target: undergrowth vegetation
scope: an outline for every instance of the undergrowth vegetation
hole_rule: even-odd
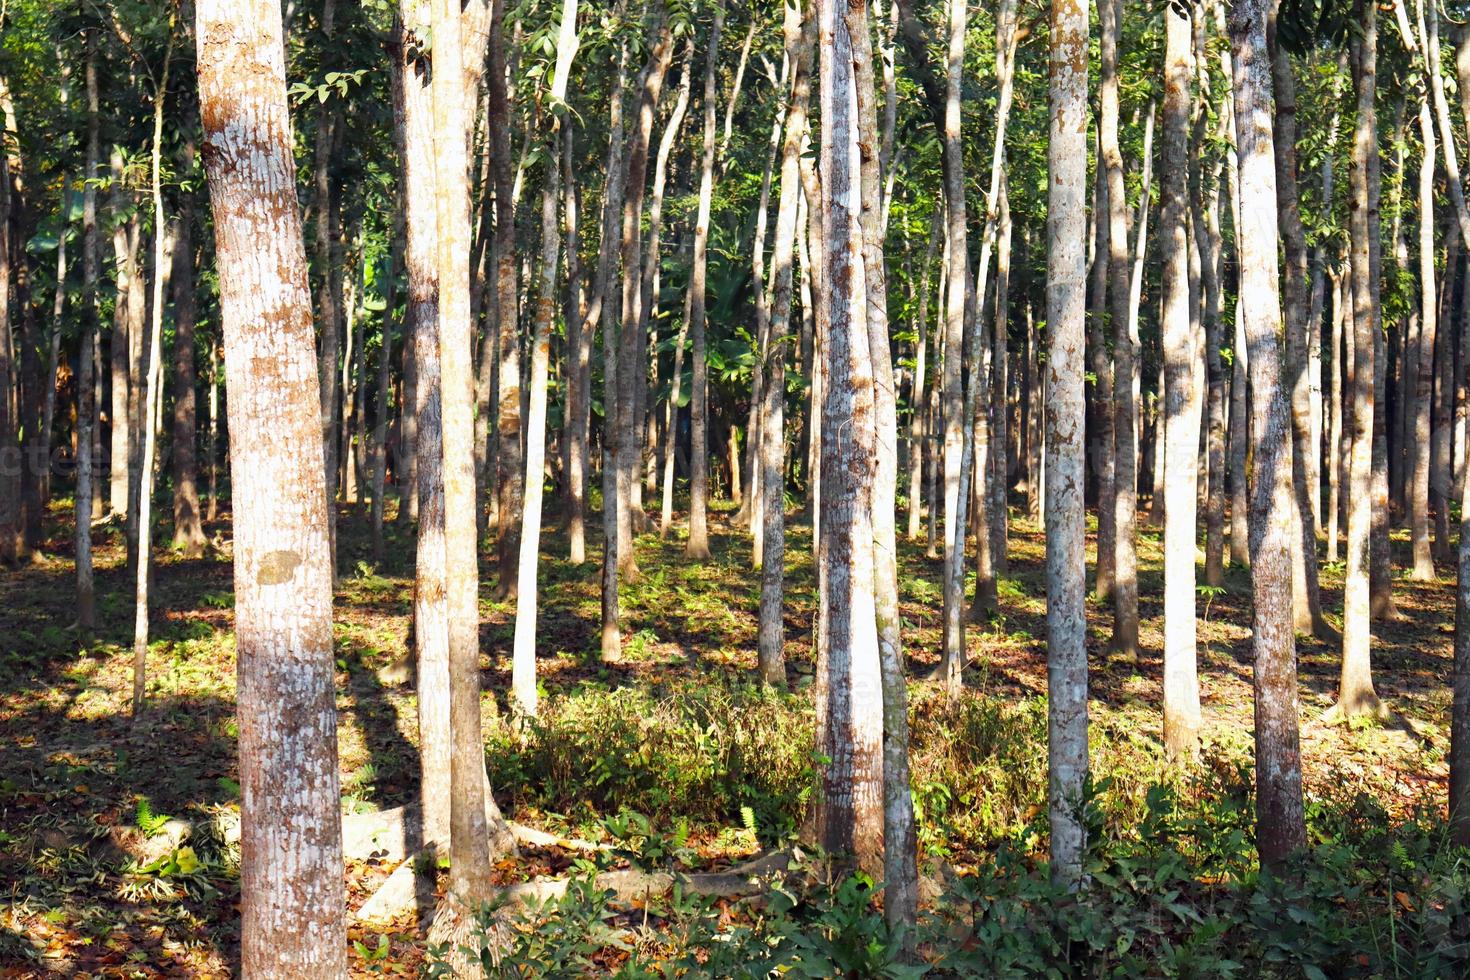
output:
[[[800,854],[754,898],[732,903],[675,894],[631,915],[615,908],[586,864],[564,898],[526,907],[485,907],[479,914],[480,933],[471,949],[492,977],[715,977],[862,978],[1047,976],[1056,977],[1450,977],[1470,972],[1470,852],[1450,846],[1442,819],[1425,809],[1397,822],[1369,797],[1314,801],[1309,815],[1310,847],[1276,875],[1258,867],[1247,800],[1230,796],[1186,807],[1172,788],[1156,784],[1146,791],[1143,818],[1127,827],[1103,815],[1116,808],[1112,784],[1104,783],[1085,804],[1092,830],[1085,887],[1074,894],[1054,885],[1034,846],[1044,830],[1038,819],[961,874],[943,863],[928,866],[933,903],[917,925],[915,958],[903,960],[899,943],[872,902],[874,883],[860,875],[832,881],[821,857]],[[429,976],[443,975],[448,949],[431,948]]]

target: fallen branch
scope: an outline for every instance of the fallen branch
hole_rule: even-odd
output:
[[[598,874],[594,880],[594,888],[612,893],[613,902],[626,905],[669,895],[677,885],[687,895],[726,898],[744,897],[759,894],[768,889],[770,880],[788,871],[792,855],[786,850],[762,855],[727,871],[699,873],[646,872],[631,868],[606,871]],[[415,908],[422,915],[433,908],[433,879],[417,874],[418,861],[410,858],[402,863],[355,914],[356,919],[367,922],[387,922]],[[534,905],[565,897],[573,879],[561,877],[535,879],[497,889],[491,897],[491,904],[513,905]]]

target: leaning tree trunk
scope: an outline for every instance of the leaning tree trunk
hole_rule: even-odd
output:
[[[1084,236],[1087,177],[1087,7],[1067,0],[1052,0],[1048,221],[1046,415],[1044,460],[1047,585],[1049,807],[1053,880],[1071,889],[1081,886],[1086,842],[1083,795],[1088,776],[1085,527],[1083,492],[1085,460],[1084,340],[1086,297],[1086,273]]]
[[[332,575],[308,274],[297,202],[279,4],[265,0],[200,0],[196,3],[200,99],[216,239],[232,440],[236,644],[238,649],[241,807],[241,971],[257,977],[347,976],[332,626]]]
[[[1232,8],[1229,27],[1233,51],[1234,104],[1240,180],[1240,221],[1237,238],[1241,261],[1240,299],[1249,348],[1252,397],[1251,425],[1255,464],[1250,519],[1255,713],[1257,842],[1263,863],[1274,865],[1305,844],[1298,725],[1296,668],[1291,591],[1290,546],[1292,493],[1286,399],[1281,386],[1277,332],[1281,315],[1278,289],[1276,193],[1272,146],[1270,62],[1266,47],[1267,0],[1241,0]]]

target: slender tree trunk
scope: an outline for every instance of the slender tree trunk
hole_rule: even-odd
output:
[[[332,589],[318,395],[311,380],[316,369],[307,268],[297,203],[279,5],[265,0],[199,0],[196,4],[201,106],[216,237],[226,362],[231,384],[232,477],[237,494],[233,513],[242,798],[241,971],[255,977],[347,976],[331,618]]]
[[[1255,462],[1250,527],[1254,661],[1257,842],[1263,864],[1277,865],[1291,852],[1305,846],[1298,725],[1296,662],[1290,591],[1291,475],[1288,453],[1288,409],[1281,385],[1277,335],[1280,319],[1276,238],[1278,229],[1272,143],[1270,60],[1266,44],[1267,0],[1241,0],[1231,9],[1229,27],[1232,46],[1236,142],[1239,150],[1240,223],[1236,232],[1241,261],[1241,293],[1253,391],[1251,428]]]
[[[132,700],[131,711],[135,720],[142,711],[146,694],[146,658],[149,636],[149,589],[151,582],[151,511],[158,426],[154,422],[155,404],[161,400],[162,324],[163,320],[167,225],[163,215],[161,161],[165,102],[173,49],[173,23],[170,17],[168,40],[164,54],[160,80],[155,90],[150,168],[152,214],[154,233],[154,272],[150,330],[147,353],[147,372],[144,390],[142,455],[139,462],[136,530],[137,542]]]
[[[538,592],[536,576],[539,550],[545,459],[547,392],[550,351],[550,332],[554,315],[559,238],[556,206],[558,194],[559,157],[554,135],[545,154],[547,174],[543,181],[541,273],[542,289],[535,315],[531,352],[530,399],[528,409],[524,507],[520,543],[521,551],[518,575],[516,618],[513,645],[512,696],[519,712],[533,718],[537,710],[535,653]],[[568,0],[574,21],[576,0]]]
[[[1195,577],[1199,398],[1194,373],[1197,351],[1191,320],[1188,219],[1189,127],[1191,109],[1192,33],[1188,10],[1173,3],[1166,8],[1165,82],[1162,137],[1161,226],[1164,235],[1162,344],[1164,379],[1163,412],[1164,436],[1164,647],[1163,722],[1165,750],[1172,760],[1191,759],[1198,753],[1201,718],[1197,664]]]
[[[511,153],[510,95],[507,88],[505,0],[491,0],[488,68],[486,72],[487,118],[495,193],[495,230],[491,251],[495,280],[493,311],[498,360],[498,375],[495,432],[495,512],[497,516],[497,595],[503,599],[513,598],[516,590],[516,568],[519,556],[519,519],[522,513],[523,479],[522,411],[518,293],[515,241],[515,184]],[[483,504],[476,507],[477,527],[483,526]],[[489,488],[480,479],[481,497],[489,497]],[[478,436],[475,449],[484,457]]]
[[[755,492],[764,493],[762,558],[758,653],[760,674],[764,683],[784,687],[786,682],[784,657],[785,467],[784,409],[785,405],[785,357],[793,294],[793,266],[801,193],[800,154],[806,139],[812,57],[816,20],[810,7],[805,16],[794,6],[786,6],[784,27],[786,59],[790,67],[791,85],[787,105],[782,148],[779,197],[771,271],[773,285],[769,333],[770,344],[764,354],[767,370],[760,475]]]
[[[334,100],[321,103],[317,113],[313,177],[313,207],[315,222],[314,250],[318,279],[317,307],[319,323],[318,371],[319,393],[328,507],[328,534],[331,547],[331,564],[334,584],[337,576],[336,500],[338,493],[338,424],[337,407],[339,383],[338,364],[343,333],[341,251],[338,240],[340,190],[333,186],[333,168],[337,142],[338,111]],[[323,36],[320,42],[324,51],[332,50],[337,0],[323,0],[320,23]]]
[[[1434,184],[1436,143],[1433,119],[1427,102],[1421,102],[1419,120],[1422,149],[1419,173],[1419,263],[1421,318],[1414,410],[1413,444],[1416,448],[1410,497],[1412,517],[1413,578],[1419,581],[1434,581],[1436,577],[1430,539],[1430,498],[1431,422],[1435,375],[1434,355],[1437,335],[1437,310],[1435,272]]]
[[[931,233],[925,253],[916,322],[915,366],[911,376],[910,392],[909,463],[909,490],[907,536],[912,541],[919,540],[923,513],[924,447],[926,440],[924,417],[928,401],[928,317],[933,257],[942,233],[944,216],[940,208],[936,207],[931,224]]]
[[[193,210],[191,198],[187,197],[178,219],[174,257],[173,284],[175,316],[173,443],[174,546],[190,559],[203,556],[207,544],[202,525],[198,489],[198,467],[196,451],[196,388],[195,345],[196,305],[194,279],[195,250],[192,241]]]
[[[1344,436],[1343,413],[1343,397],[1345,370],[1344,345],[1344,324],[1351,295],[1348,270],[1344,269],[1333,278],[1333,310],[1331,326],[1332,362],[1329,375],[1330,381],[1326,448],[1329,489],[1327,512],[1327,561],[1334,562],[1338,561],[1340,502],[1340,490]]]
[[[1308,279],[1308,253],[1299,205],[1296,144],[1297,137],[1295,79],[1289,55],[1279,43],[1274,43],[1274,15],[1268,18],[1268,40],[1273,42],[1274,136],[1278,205],[1286,267],[1284,276],[1285,366],[1292,426],[1292,466],[1297,538],[1293,548],[1293,594],[1295,627],[1328,643],[1337,639],[1337,633],[1322,616],[1317,559],[1317,531],[1312,501],[1318,476],[1316,462],[1321,450],[1312,440],[1311,401],[1309,370]]]
[[[694,237],[693,265],[689,288],[695,293],[691,308],[691,321],[693,370],[690,408],[691,428],[691,494],[689,536],[686,547],[686,557],[700,561],[710,558],[707,519],[708,495],[708,375],[706,325],[707,253],[714,178],[716,70],[719,38],[724,9],[724,0],[714,0],[714,18],[708,47],[703,96],[704,135],[700,167],[700,185]]]
[[[1376,88],[1376,5],[1359,0],[1356,10],[1365,26],[1362,38],[1354,38],[1354,74],[1357,108],[1350,173],[1350,231],[1353,296],[1353,359],[1350,372],[1352,401],[1348,484],[1347,557],[1344,592],[1343,660],[1337,712],[1344,716],[1380,713],[1382,709],[1372,684],[1370,652],[1370,537],[1373,518],[1372,455],[1375,403],[1374,378],[1375,348],[1373,337],[1376,320],[1371,238],[1378,235],[1377,214],[1371,205],[1371,158],[1377,154],[1374,100]]]
[[[78,360],[77,403],[77,481],[75,499],[75,564],[77,579],[77,621],[80,648],[89,648],[95,629],[95,596],[91,526],[96,488],[94,441],[97,433],[97,403],[94,373],[97,351],[98,316],[97,293],[100,270],[96,182],[100,176],[99,90],[97,75],[95,30],[88,30],[84,35],[87,112],[86,167],[83,175],[82,256],[83,293],[81,307],[81,346]],[[4,419],[0,416],[0,448],[4,447]],[[6,304],[5,287],[0,284],[0,307]],[[0,278],[5,276],[4,262],[0,260]],[[9,177],[0,172],[0,184],[6,183]],[[0,198],[8,192],[0,187]],[[0,253],[6,247],[0,242]]]
[[[599,257],[593,288],[593,306],[587,318],[588,323],[602,322],[604,377],[603,391],[604,421],[601,442],[602,521],[604,537],[604,557],[601,573],[601,657],[605,662],[621,659],[618,600],[618,499],[614,436],[608,420],[614,417],[619,396],[618,373],[627,366],[619,364],[614,307],[609,301],[618,215],[621,211],[624,191],[623,122],[622,109],[627,53],[625,48],[620,54],[617,86],[611,111],[608,178],[605,186]]]
[[[566,425],[564,436],[568,519],[569,561],[578,566],[586,560],[585,527],[585,499],[588,464],[588,446],[590,411],[590,374],[594,323],[584,320],[581,295],[582,281],[579,248],[579,199],[574,166],[574,125],[568,120],[563,137],[564,232],[566,239],[567,289],[564,317],[566,326],[566,394],[564,402]]]
[[[1081,885],[1086,839],[1083,792],[1088,776],[1088,730],[1085,596],[1084,439],[1084,335],[1086,270],[1083,238],[1086,186],[1088,10],[1075,2],[1053,0],[1051,20],[1047,310],[1048,355],[1046,371],[1045,509],[1047,568],[1048,718],[1049,802],[1052,880],[1073,889]]]
[[[965,0],[950,0],[946,80],[942,136],[942,165],[950,245],[945,310],[945,354],[942,371],[944,520],[943,637],[941,676],[952,694],[962,687],[965,658],[963,607],[963,563],[966,527],[963,508],[968,488],[962,485],[962,459],[965,446],[961,354],[966,348],[968,269],[966,208],[963,173],[961,97],[965,40],[968,12]]]
[[[1208,178],[1202,181],[1202,203],[1197,195],[1191,202],[1196,245],[1200,254],[1205,298],[1204,334],[1207,387],[1206,394],[1206,548],[1205,579],[1208,586],[1219,587],[1224,584],[1225,443],[1226,411],[1225,377],[1221,356],[1222,339],[1221,284],[1222,254],[1219,206],[1219,178],[1222,161],[1218,159],[1211,164]]]
[[[1137,656],[1139,627],[1136,540],[1137,436],[1134,413],[1134,389],[1138,372],[1136,346],[1129,327],[1132,292],[1128,249],[1127,206],[1122,157],[1118,137],[1118,51],[1124,8],[1123,0],[1101,0],[1099,5],[1101,85],[1100,140],[1109,193],[1109,264],[1112,281],[1111,308],[1114,343],[1114,381],[1111,407],[1114,450],[1114,625],[1111,648],[1128,658]],[[1141,208],[1146,211],[1148,188],[1145,183]]]
[[[372,467],[372,506],[371,513],[373,560],[380,565],[384,559],[384,539],[385,495],[387,471],[392,355],[398,297],[396,287],[399,271],[403,266],[403,254],[405,246],[402,210],[394,222],[387,269],[375,401],[375,424],[373,432]],[[399,508],[407,507],[406,495],[400,494]]]

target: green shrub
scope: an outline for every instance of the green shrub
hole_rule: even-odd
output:
[[[742,822],[742,808],[748,808],[762,834],[781,834],[797,826],[815,784],[812,711],[808,700],[759,687],[710,685],[660,696],[644,690],[585,687],[567,696],[547,698],[537,718],[522,731],[507,722],[491,730],[486,756],[492,782],[512,804],[589,817],[629,809],[665,822],[677,818],[720,825]]]

